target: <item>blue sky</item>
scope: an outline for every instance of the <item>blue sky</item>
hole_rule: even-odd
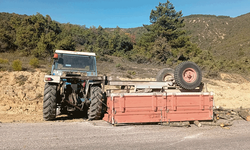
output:
[[[94,26],[97,27],[100,25],[105,28],[108,27],[113,28],[117,26],[124,28],[138,27],[144,24],[150,24],[149,17],[151,10],[155,8],[160,2],[164,3],[168,0],[99,0],[0,0],[0,12],[5,12],[21,14],[32,15],[38,12],[45,16],[48,14],[52,19],[61,23],[68,23],[82,25],[86,25],[86,27]],[[183,15],[186,16],[193,14],[227,15],[226,16],[236,17],[250,12],[250,0],[169,0],[175,7],[175,11],[182,11]]]

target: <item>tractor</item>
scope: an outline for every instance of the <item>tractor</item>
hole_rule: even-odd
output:
[[[75,112],[85,112],[88,116],[88,120],[99,119],[103,116],[103,106],[105,99],[104,93],[102,89],[102,78],[100,81],[97,76],[96,57],[95,53],[83,52],[68,51],[62,50],[56,50],[53,59],[54,59],[50,75],[45,75],[44,81],[45,81],[44,95],[43,108],[43,116],[44,120],[52,120],[56,118],[56,115],[62,114],[66,114],[71,115]]]

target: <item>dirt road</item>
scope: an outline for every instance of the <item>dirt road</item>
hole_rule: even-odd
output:
[[[35,72],[19,71],[21,72],[0,72],[0,122],[43,122],[42,113],[43,96],[44,84],[43,80],[45,73],[40,70],[36,70]],[[221,106],[225,108],[237,108],[241,107],[246,108],[250,108],[250,82],[238,75],[226,74],[221,74],[221,80],[207,79],[203,79],[203,82],[206,83],[208,91],[214,92],[214,96],[215,106]],[[156,80],[153,78],[148,78],[146,79],[133,79],[136,80]],[[130,78],[126,80],[131,80]]]
[[[8,123],[0,124],[0,142],[1,144],[0,149],[25,149],[29,150],[38,149],[191,149],[212,149],[210,150],[219,149],[224,150],[237,149],[250,149],[249,141],[250,139],[250,127],[248,122],[241,120],[237,120],[232,127],[228,130],[218,127],[205,126],[200,128],[193,126],[186,128],[172,127],[157,125],[137,125],[113,126],[103,121],[95,121],[89,122],[85,121],[79,122],[55,122],[33,123]]]

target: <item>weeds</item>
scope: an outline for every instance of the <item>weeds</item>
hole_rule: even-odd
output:
[[[4,59],[0,58],[0,64],[2,64],[0,67],[0,71],[6,71],[6,66],[8,65],[9,61],[8,59]]]
[[[32,58],[29,63],[33,68],[38,68],[39,66],[39,62],[38,58]]]
[[[119,62],[117,65],[116,63],[116,68],[120,68],[121,66],[121,64]]]
[[[8,59],[4,59],[0,58],[0,64],[6,64],[10,61]]]
[[[102,61],[109,62],[113,63],[115,61],[113,59],[106,56],[97,56],[96,58],[99,62],[99,60]]]
[[[128,70],[127,73],[127,74],[132,75],[136,75],[136,73],[137,72]]]
[[[27,76],[21,75],[17,77],[15,77],[15,78],[17,82],[15,82],[19,84],[19,86],[24,85],[28,78]]]
[[[22,63],[18,58],[16,61],[15,59],[12,63],[12,67],[14,71],[21,71],[22,69]]]

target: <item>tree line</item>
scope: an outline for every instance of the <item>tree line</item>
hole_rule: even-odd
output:
[[[149,17],[151,25],[143,25],[143,29],[139,28],[134,31],[117,27],[113,29],[98,27],[94,27],[87,28],[83,25],[63,24],[55,21],[48,15],[44,16],[39,13],[30,16],[6,13],[0,13],[0,52],[9,52],[18,51],[25,55],[29,56],[32,55],[40,59],[50,56],[51,57],[56,49],[81,51],[94,52],[99,56],[109,55],[127,58],[127,59],[141,63],[149,62],[166,64],[170,66],[175,65],[182,61],[190,60],[196,62],[210,74],[216,74],[225,63],[216,61],[210,51],[202,50],[195,44],[190,41],[190,37],[188,36],[183,28],[185,25],[182,12],[180,11],[176,11],[172,3],[169,0],[165,3],[159,3],[151,12]]]
[[[150,19],[151,25],[143,25],[147,32],[136,38],[134,34],[127,33],[122,29],[118,27],[112,30],[106,30],[100,26],[87,28],[84,26],[69,24],[71,23],[62,24],[51,19],[49,15],[44,16],[39,13],[31,16],[5,13],[0,13],[1,22],[0,23],[0,52],[19,51],[27,55],[33,55],[36,57],[45,57],[49,55],[52,55],[55,49],[59,49],[83,51],[95,52],[100,55],[112,55],[126,57],[132,60],[136,60],[139,62],[149,61],[166,62],[170,62],[180,60],[186,60],[199,54],[200,50],[196,45],[191,43],[188,36],[185,35],[185,31],[181,29],[184,25],[181,12],[176,12],[172,3],[168,1],[165,3],[159,3],[155,10],[152,10],[150,14]]]
[[[71,23],[63,24],[59,23],[51,19],[49,15],[44,16],[39,13],[31,16],[14,14],[4,13],[0,13],[0,52],[6,52],[19,51],[26,55],[33,55],[36,57],[42,57],[51,56],[55,49],[84,51],[95,52],[100,53],[98,54],[116,55],[116,52],[125,52],[129,51],[133,49],[133,42],[130,36],[121,31],[122,30],[118,27],[112,32],[108,32],[100,26],[97,29],[96,27],[86,28],[85,26],[75,25],[69,24]]]

